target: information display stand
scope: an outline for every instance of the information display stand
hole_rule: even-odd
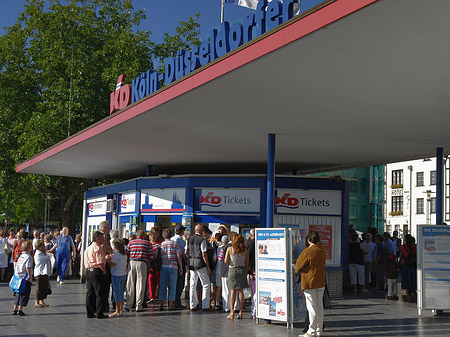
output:
[[[417,262],[417,282],[418,300],[417,302],[418,314],[421,315],[423,310],[450,310],[450,226],[422,225],[418,227]]]
[[[256,315],[257,319],[271,320],[286,322],[288,328],[293,328],[293,323],[305,316],[306,310],[303,297],[300,291],[300,284],[293,281],[294,271],[293,266],[297,258],[305,246],[300,230],[295,229],[279,228],[274,229],[256,229],[256,309]]]

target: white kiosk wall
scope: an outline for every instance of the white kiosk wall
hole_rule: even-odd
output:
[[[280,215],[276,215],[274,218],[274,227],[285,228],[295,228],[306,233],[310,230],[316,230],[319,234],[323,245],[327,252],[326,267],[340,267],[341,263],[341,224],[342,222],[341,217],[313,216]]]

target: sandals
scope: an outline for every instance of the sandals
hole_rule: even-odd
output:
[[[162,304],[159,306],[159,310],[162,311],[164,310],[164,306]]]
[[[17,310],[13,310],[12,313],[12,315],[17,315],[18,313],[18,311]]]
[[[168,306],[168,311],[172,311],[177,310],[175,306],[170,306],[169,308]]]
[[[237,316],[237,319],[242,319],[243,318],[242,313],[241,311]]]
[[[230,314],[227,316],[227,319],[233,320],[234,318],[234,313]]]

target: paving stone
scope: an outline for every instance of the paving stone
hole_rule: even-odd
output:
[[[7,283],[0,283],[0,336],[20,336],[35,337],[58,336],[76,337],[85,336],[142,336],[175,337],[179,336],[210,337],[231,336],[248,337],[252,336],[265,337],[281,336],[296,337],[302,333],[303,323],[296,323],[293,329],[287,329],[284,323],[256,324],[250,317],[249,307],[244,311],[244,319],[231,321],[226,318],[227,314],[218,311],[214,312],[166,311],[161,312],[157,305],[152,305],[144,312],[125,312],[123,317],[119,318],[100,320],[87,318],[85,308],[85,286],[76,279],[69,279],[62,286],[51,280],[53,293],[45,300],[51,306],[47,308],[34,308],[34,285],[29,304],[24,310],[26,317],[12,316],[13,298]],[[332,308],[325,311],[325,325],[324,336],[359,336],[363,337],[374,336],[378,337],[415,336],[450,336],[450,314],[436,317],[426,310],[423,316],[418,316],[415,303],[408,303],[402,298],[398,301],[387,301],[380,293],[360,294],[349,293],[338,299],[332,299]]]

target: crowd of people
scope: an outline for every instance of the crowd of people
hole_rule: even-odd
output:
[[[254,229],[251,231],[249,240],[245,241],[241,234],[234,232],[228,233],[228,229],[222,225],[213,234],[207,225],[197,224],[192,235],[184,239],[186,228],[178,223],[174,234],[171,229],[165,229],[160,232],[154,227],[147,235],[142,229],[124,239],[119,239],[117,231],[111,230],[108,223],[104,221],[99,226],[99,231],[95,232],[92,243],[85,250],[84,261],[87,286],[86,303],[87,317],[92,318],[122,317],[124,311],[144,311],[150,306],[156,305],[159,310],[177,310],[188,309],[192,311],[201,310],[205,311],[222,310],[229,313],[228,319],[243,318],[244,290],[250,286],[254,289],[254,256],[255,252]],[[189,271],[189,307],[183,305],[181,298],[186,282],[186,271]],[[254,301],[251,318],[254,318]],[[109,315],[110,309],[115,311]],[[112,289],[110,298],[110,283]]]
[[[68,228],[64,227],[61,231],[56,233],[52,229],[47,233],[37,231],[33,231],[33,238],[31,239],[28,232],[22,229],[16,233],[13,229],[9,229],[7,237],[5,229],[0,231],[0,273],[2,282],[7,281],[14,275],[18,276],[26,285],[22,291],[14,293],[14,308],[12,314],[23,316],[25,315],[23,308],[27,306],[31,292],[32,280],[36,280],[35,295],[35,308],[44,308],[49,306],[45,301],[47,295],[51,294],[51,288],[49,280],[52,276],[56,277],[60,285],[64,284],[64,279],[71,269],[73,275],[79,275],[80,271],[80,262],[81,236],[77,235],[75,242],[68,234]],[[71,267],[69,270],[69,263]]]
[[[416,293],[417,282],[416,279],[416,267],[417,263],[415,239],[410,234],[406,234],[404,238],[404,244],[398,236],[398,231],[394,231],[392,236],[386,232],[382,235],[378,234],[376,229],[369,227],[367,232],[359,236],[355,230],[351,229],[349,235],[349,264],[350,284],[354,292],[362,291],[367,292],[374,290],[382,292],[387,291],[387,300],[399,300],[397,288],[398,277],[401,275],[401,289],[405,290],[407,301],[412,301]]]

